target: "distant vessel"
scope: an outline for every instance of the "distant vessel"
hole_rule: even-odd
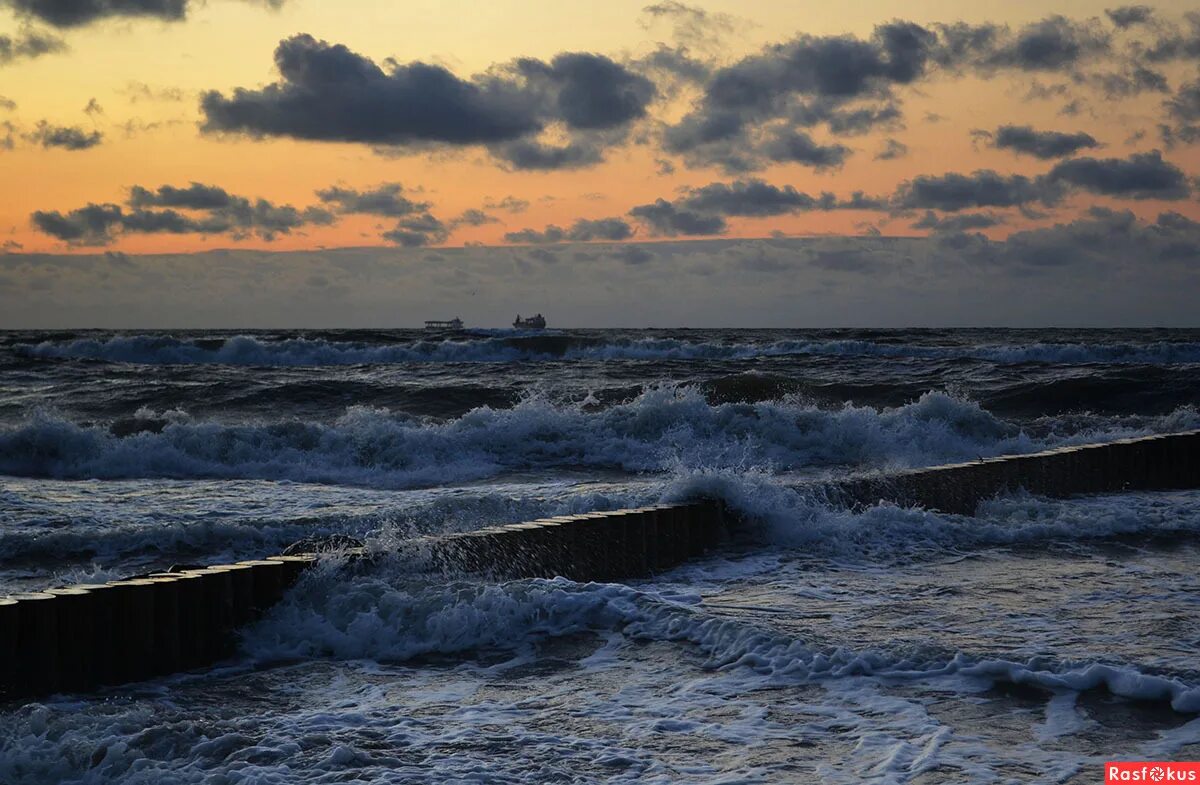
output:
[[[464,324],[461,318],[456,317],[452,319],[444,321],[440,320],[426,320],[424,324],[424,329],[428,331],[445,331],[449,330],[454,331],[463,330]]]
[[[538,329],[544,329],[546,326],[546,319],[539,313],[533,317],[522,319],[519,313],[513,323],[513,328]]]

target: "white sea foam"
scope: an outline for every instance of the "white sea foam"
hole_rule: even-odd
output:
[[[688,642],[704,653],[707,668],[736,672],[742,690],[789,683],[811,683],[862,676],[917,681],[952,675],[1033,686],[1050,691],[1103,689],[1123,698],[1165,702],[1178,712],[1200,713],[1200,687],[1168,677],[1143,673],[1134,668],[1097,662],[1056,664],[1041,657],[1022,662],[959,653],[949,656],[819,647],[732,619],[707,616],[690,605],[664,599],[651,592],[623,585],[577,584],[565,579],[517,581],[499,585],[460,584],[431,585],[356,574],[349,580],[332,570],[309,577],[291,598],[246,634],[243,647],[250,656],[263,660],[320,657],[404,661],[419,657],[505,649],[517,650],[542,640],[585,632],[619,632],[632,641]]]
[[[58,700],[0,714],[0,781],[14,785],[202,783],[461,782],[537,783],[562,779],[584,782],[706,783],[815,781],[847,783],[934,779],[1059,781],[1097,769],[1106,755],[1168,759],[1199,739],[1200,690],[1186,678],[1096,656],[1085,660],[997,656],[972,648],[890,647],[885,635],[878,646],[833,645],[718,612],[684,574],[636,586],[573,583],[564,579],[485,584],[464,580],[427,581],[407,563],[385,561],[368,568],[329,564],[310,575],[243,637],[242,653],[254,667],[180,678],[98,701]],[[1106,722],[1085,718],[1080,692],[1134,699],[1184,713],[1173,721],[1132,729],[1127,715]],[[786,592],[798,573],[773,571],[748,587]],[[963,618],[963,635],[986,641],[993,620],[982,614]],[[1028,685],[1045,699],[1009,701],[995,685]],[[1192,516],[1196,498],[1143,497]],[[1037,503],[1015,499],[1012,510]]]
[[[980,344],[974,346],[898,344],[859,340],[808,341],[794,339],[753,343],[731,343],[671,338],[608,338],[600,342],[556,335],[520,335],[504,334],[480,338],[427,339],[391,344],[381,344],[299,338],[275,341],[246,335],[230,337],[219,345],[163,335],[124,335],[101,339],[88,338],[19,345],[18,350],[31,357],[95,359],[111,362],[150,364],[215,364],[275,366],[305,366],[416,363],[507,362],[518,360],[714,360],[793,355],[944,359],[969,358],[1003,364],[1036,363],[1077,364],[1102,363],[1165,365],[1200,363],[1200,343],[1168,342],[1089,344],[1076,343]]]
[[[477,408],[447,423],[419,420],[372,408],[352,407],[331,424],[293,420],[239,424],[174,419],[160,430],[118,437],[102,426],[83,426],[47,413],[37,413],[21,424],[0,428],[0,473],[24,476],[109,479],[135,477],[284,479],[400,488],[485,478],[506,472],[573,468],[658,473],[679,468],[772,468],[787,471],[825,466],[911,466],[1033,450],[1047,445],[1140,435],[1149,430],[1113,424],[1105,431],[1034,439],[970,401],[942,393],[927,393],[908,405],[884,409],[849,404],[829,410],[796,399],[711,405],[694,389],[656,386],[626,403],[596,411],[532,395],[510,409]],[[1196,411],[1183,409],[1149,422],[1151,429],[1176,430],[1200,425]]]

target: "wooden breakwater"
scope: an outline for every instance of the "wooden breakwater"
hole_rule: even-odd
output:
[[[236,630],[265,612],[320,557],[305,553],[224,565],[152,574],[138,579],[64,587],[0,598],[0,700],[27,698],[53,693],[82,691],[206,666],[233,654]],[[564,576],[578,580],[615,580],[650,575],[701,555],[726,539],[733,519],[719,500],[698,500],[685,503],[556,517],[410,541],[402,545],[435,566],[511,577]],[[1200,431],[1132,439],[885,474],[878,473],[803,485],[803,490],[836,505],[855,507],[885,502],[970,515],[981,500],[1019,489],[1046,496],[1200,487]],[[371,558],[361,548],[346,551],[351,559]]]

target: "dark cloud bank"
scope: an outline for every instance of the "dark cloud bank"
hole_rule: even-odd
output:
[[[0,256],[0,269],[14,284],[0,289],[0,308],[6,326],[338,326],[396,326],[459,311],[474,325],[506,324],[516,303],[538,302],[558,326],[1027,325],[1195,325],[1194,293],[1200,282],[1200,224],[1169,210],[1146,222],[1123,210],[1092,209],[1084,218],[994,241],[967,230],[976,225],[961,215],[941,220],[932,238],[838,238],[737,240],[450,249],[369,248],[303,252],[219,251],[179,255],[127,256],[120,254],[65,256],[12,253]],[[218,195],[197,192],[182,198],[213,205]],[[154,192],[153,202],[177,201],[176,194]]]
[[[658,90],[649,79],[602,55],[587,53],[562,53],[547,61],[526,57],[466,80],[437,64],[386,62],[383,67],[343,46],[300,35],[281,42],[274,54],[280,80],[261,89],[238,89],[228,96],[212,90],[202,96],[203,129],[210,133],[240,133],[256,136],[282,136],[319,141],[354,142],[383,147],[418,147],[431,144],[453,146],[484,145],[503,163],[518,169],[569,169],[601,161],[605,147],[624,141],[630,123],[644,117]],[[569,141],[554,146],[537,140],[539,134],[552,125],[564,127]]]

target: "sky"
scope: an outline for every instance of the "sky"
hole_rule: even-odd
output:
[[[0,327],[406,327],[457,314],[474,326],[501,326],[517,312],[542,311],[554,326],[1200,326],[1200,12],[1184,1],[1132,6],[1090,2],[754,2],[354,0],[0,0]]]

